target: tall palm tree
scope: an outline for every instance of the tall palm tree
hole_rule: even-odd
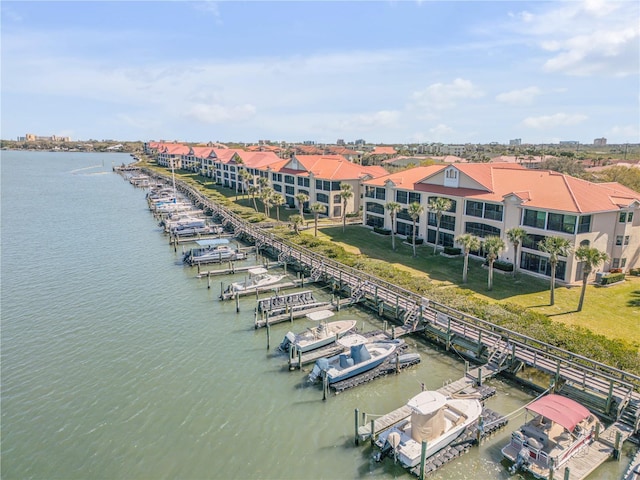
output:
[[[480,242],[479,238],[469,233],[466,233],[459,236],[455,239],[456,243],[462,245],[464,253],[463,279],[463,283],[467,283],[468,277],[468,263],[469,255],[470,251],[474,250],[478,250],[480,247]]]
[[[258,180],[258,185],[261,192],[263,189],[268,187],[269,183],[269,182],[268,178],[260,176]]]
[[[521,227],[514,227],[506,231],[507,239],[513,244],[514,248],[514,268],[513,273],[515,277],[518,269],[519,259],[519,247],[522,243],[528,236],[527,232]]]
[[[567,239],[555,236],[548,236],[538,243],[540,251],[549,254],[549,263],[551,268],[550,291],[550,305],[555,305],[555,275],[559,256],[568,256],[571,249],[572,245]]]
[[[608,255],[604,252],[598,250],[598,249],[586,246],[582,246],[575,250],[574,256],[577,260],[583,263],[582,267],[583,269],[582,287],[578,306],[577,310],[578,312],[582,310],[586,289],[588,278],[592,271],[608,259]]]
[[[347,202],[349,198],[353,197],[352,185],[345,183],[340,183],[340,196],[342,199],[343,207],[342,212],[343,228],[343,232],[345,232],[346,226],[346,222]]]
[[[239,172],[238,176],[241,182],[242,188],[243,193],[248,193],[248,189],[250,185],[250,180],[252,184],[253,182],[253,175],[247,170],[243,168]]]
[[[304,211],[303,213],[304,207],[304,203],[305,203],[309,200],[309,196],[303,193],[299,193],[295,195],[295,198],[298,202],[299,213],[303,219],[304,221]]]
[[[484,245],[484,249],[486,253],[486,258],[489,265],[488,284],[488,290],[492,291],[493,285],[493,265],[495,261],[499,256],[501,252],[505,249],[505,244],[503,240],[499,237],[495,236],[490,236],[485,238]]]
[[[289,221],[291,228],[293,228],[296,234],[299,234],[300,230],[300,228],[304,222],[304,220],[302,216],[298,214],[294,214],[289,217]]]
[[[436,236],[433,253],[435,255],[437,251],[437,247],[439,240],[439,233],[441,220],[443,212],[450,210],[452,204],[451,200],[441,197],[437,197],[428,202],[428,209],[436,214]]]
[[[280,222],[280,218],[279,213],[280,209],[279,207],[283,205],[285,202],[285,198],[282,194],[278,193],[274,193],[271,197],[270,201],[272,205],[276,207],[277,221]]]
[[[318,224],[318,218],[320,213],[321,213],[325,210],[325,206],[322,204],[317,202],[310,205],[310,209],[314,216],[314,236],[318,237],[317,236]]]
[[[420,216],[424,211],[424,207],[418,202],[412,202],[408,207],[407,211],[410,217],[412,218],[413,222],[412,242],[413,248],[413,257],[417,257],[416,250],[416,246],[415,242],[416,238],[416,229],[417,231],[416,225],[417,221]]]
[[[256,196],[259,192],[260,191],[258,186],[252,185],[248,187],[248,193],[252,198],[255,211],[258,212],[258,208],[256,202]]]
[[[395,243],[395,219],[398,212],[402,209],[402,205],[400,203],[393,201],[387,203],[384,207],[389,213],[391,221],[392,248],[393,252],[396,250]]]
[[[268,187],[264,187],[261,191],[260,193],[260,197],[263,203],[265,214],[268,218],[270,216],[270,212],[269,211],[271,204],[271,199],[274,192],[272,188]]]

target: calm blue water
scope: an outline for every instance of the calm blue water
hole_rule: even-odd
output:
[[[310,324],[302,320],[272,327],[271,350],[266,349],[266,330],[253,330],[254,299],[242,299],[239,315],[233,302],[218,302],[219,281],[230,282],[232,277],[217,278],[208,290],[206,280],[195,279],[196,270],[183,266],[147,208],[144,190],[136,189],[110,169],[131,159],[125,154],[42,153],[2,151],[1,156],[1,255],[2,479],[302,479],[413,478],[390,461],[373,463],[368,445],[354,446],[354,408],[379,415],[396,408],[419,391],[420,381],[434,389],[463,375],[463,364],[418,342],[412,348],[422,353],[422,364],[398,376],[390,376],[322,401],[321,389],[305,385],[305,372],[287,372],[284,359],[273,351],[287,330],[300,331]],[[443,479],[509,478],[499,453],[510,432],[510,427],[431,478]],[[499,394],[487,406],[503,413],[512,412],[530,399],[529,395],[496,379]],[[381,328],[381,323],[364,312],[347,308],[334,318],[356,318],[369,330]],[[595,473],[593,478],[617,478],[627,465],[611,462]]]

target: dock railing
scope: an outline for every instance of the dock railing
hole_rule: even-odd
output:
[[[582,378],[583,388],[588,387],[606,395],[609,404],[613,394],[622,401],[629,390],[633,391],[634,399],[640,391],[640,376],[616,368],[564,349],[464,313],[442,304],[427,299],[416,293],[395,285],[375,276],[323,256],[304,247],[292,243],[267,231],[267,229],[249,223],[233,212],[196,191],[186,182],[176,181],[176,185],[195,201],[208,208],[223,219],[224,223],[232,226],[236,235],[243,233],[254,240],[257,245],[270,247],[278,257],[298,262],[339,288],[347,286],[351,289],[361,288],[363,295],[378,302],[395,305],[396,311],[409,311],[419,305],[423,312],[423,318],[435,318],[434,312],[447,315],[451,321],[457,322],[466,329],[482,332],[485,338],[492,338],[498,335],[513,348],[515,357],[528,364],[540,367],[543,359],[547,362],[545,369],[550,370],[549,362],[554,362],[557,378],[563,377],[572,382],[579,382]]]

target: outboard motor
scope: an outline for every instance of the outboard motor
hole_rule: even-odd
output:
[[[287,352],[289,351],[290,345],[294,344],[295,340],[295,335],[293,332],[289,331],[285,336],[278,348],[282,351]]]
[[[530,457],[530,451],[526,447],[522,447],[517,456],[515,463],[511,466],[509,470],[510,474],[515,474],[521,467],[527,463]]]

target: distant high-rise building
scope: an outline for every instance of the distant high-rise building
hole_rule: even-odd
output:
[[[559,145],[562,146],[574,146],[579,145],[579,141],[559,141]]]
[[[602,138],[598,138],[594,139],[594,142],[593,142],[595,146],[605,146],[607,143],[607,139],[603,137]]]
[[[509,145],[512,146],[519,146],[522,144],[522,140],[519,138],[515,139],[509,140]]]
[[[343,139],[337,139],[336,144],[342,146],[346,145],[345,144],[345,140]]]

